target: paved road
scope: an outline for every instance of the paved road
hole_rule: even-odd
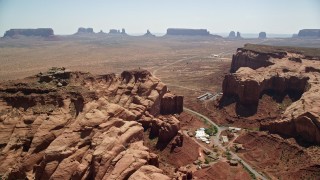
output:
[[[214,144],[218,146],[218,147],[224,151],[226,151],[226,148],[222,146],[221,142],[219,140],[220,135],[222,131],[227,129],[227,127],[220,127],[209,118],[199,113],[188,108],[184,107],[184,111],[186,111],[196,115],[206,120],[213,125],[217,127],[218,131],[216,135],[217,136],[213,136]],[[266,179],[266,178],[256,171],[247,163],[236,154],[230,151],[229,151],[232,156],[233,160],[234,159],[240,160],[245,167],[255,175],[257,179],[267,180]],[[194,141],[202,147],[208,150],[208,148],[207,148],[200,143],[194,139]]]

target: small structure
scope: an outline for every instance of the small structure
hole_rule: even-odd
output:
[[[236,133],[242,130],[240,129],[242,128],[232,127],[228,127],[228,130],[231,132]]]
[[[202,95],[197,97],[197,99],[203,101],[209,99],[213,97],[213,94],[212,94],[208,92]]]
[[[203,141],[201,142],[205,142],[208,143],[206,142],[210,143],[208,139],[210,137],[209,135],[205,133],[205,128],[200,128],[195,131],[195,135],[196,139]]]
[[[236,144],[235,146],[234,144],[235,151],[238,152],[239,150],[243,150],[244,148],[242,144]]]
[[[203,150],[204,154],[209,155],[211,152],[207,150],[203,149],[205,150]]]
[[[202,164],[200,165],[202,169],[210,167],[210,165],[208,164]]]
[[[228,143],[229,141],[227,136],[221,136],[223,144],[224,143]]]
[[[195,135],[190,131],[189,131],[186,133],[190,136],[188,137],[193,137]]]
[[[209,154],[208,157],[214,160],[215,160],[219,159],[218,155],[216,154],[218,153],[213,152]]]
[[[233,166],[237,166],[238,164],[238,160],[234,159],[231,159],[229,162],[230,165]]]

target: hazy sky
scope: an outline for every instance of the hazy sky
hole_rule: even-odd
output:
[[[244,33],[257,33],[264,30],[268,33],[282,33],[287,34],[297,33],[299,29],[308,28],[320,28],[320,0],[223,0],[219,1],[215,0],[114,0],[7,0],[0,0],[0,37],[7,30],[11,28],[24,28],[53,27],[55,34],[70,34],[75,33],[78,27],[92,27],[96,33],[101,30],[107,32],[112,28],[120,29],[125,28],[128,33],[143,33],[149,28],[151,32],[164,33],[168,27],[193,28],[206,28],[212,33],[228,32],[232,30]]]

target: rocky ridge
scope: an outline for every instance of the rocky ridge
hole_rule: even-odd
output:
[[[260,127],[261,129],[287,136],[301,138],[305,141],[313,143],[320,144],[320,98],[319,94],[320,86],[319,82],[320,74],[320,65],[319,56],[311,56],[306,53],[295,51],[291,48],[286,49],[282,48],[281,50],[274,47],[258,45],[248,45],[243,48],[238,49],[232,60],[231,70],[232,74],[226,75],[223,84],[223,96],[222,101],[228,97],[235,97],[240,111],[250,111],[254,114],[260,98],[264,93],[274,97],[273,98],[280,103],[286,95],[294,102],[285,109],[280,119],[263,123]],[[319,50],[312,49],[318,52]]]
[[[74,72],[61,68],[53,68],[47,72],[20,80],[4,82],[0,84],[0,125],[2,130],[0,134],[0,175],[9,179],[86,179],[90,178],[101,179],[169,179],[158,167],[158,157],[143,145],[143,133],[145,129],[150,128],[153,136],[158,136],[159,141],[166,143],[170,141],[177,135],[180,128],[179,120],[172,113],[178,113],[182,107],[181,101],[173,102],[175,95],[170,95],[165,84],[145,70],[124,71],[120,76],[109,74],[97,76],[82,72]],[[160,115],[163,107],[167,107],[162,103],[175,104],[174,109],[169,109],[171,114]],[[174,97],[171,99],[161,100],[167,96]]]

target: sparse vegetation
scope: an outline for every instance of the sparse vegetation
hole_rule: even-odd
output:
[[[228,151],[227,149],[226,154],[227,160],[231,160],[232,158],[232,156],[229,149]]]
[[[218,133],[218,128],[215,126],[214,125],[210,125],[210,127],[205,129],[205,133],[211,136],[216,135],[217,131]]]

